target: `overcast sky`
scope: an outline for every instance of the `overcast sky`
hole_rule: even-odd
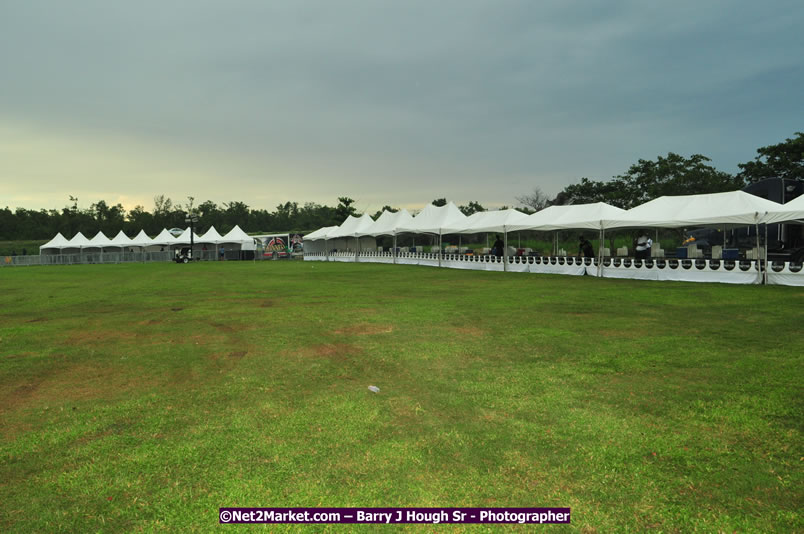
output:
[[[188,196],[220,203],[239,199],[252,207],[270,209],[287,200],[335,205],[343,194],[356,199],[358,210],[374,212],[385,204],[418,208],[441,196],[462,204],[474,199],[487,206],[517,205],[515,198],[538,187],[551,196],[582,177],[608,179],[638,161],[672,153],[707,155],[718,169],[736,173],[738,164],[754,158],[757,147],[777,143],[804,129],[804,4],[799,0],[740,1],[404,0],[141,0],[134,2],[99,0],[0,0],[0,207],[62,208],[73,194],[84,209],[98,200],[153,209],[153,196],[163,194],[183,204]]]

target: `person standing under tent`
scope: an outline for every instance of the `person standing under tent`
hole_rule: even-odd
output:
[[[641,231],[639,236],[636,241],[635,246],[635,258],[645,260],[650,258],[650,254],[652,245],[652,240],[648,237],[647,232]]]
[[[219,252],[219,256],[220,260],[224,260],[225,258],[225,248],[222,246],[221,245]]]
[[[499,258],[503,256],[504,250],[504,244],[499,235],[497,235],[496,240],[493,245],[493,251],[492,249],[493,254]]]
[[[579,251],[578,256],[582,256],[588,258],[594,258],[594,249],[592,243],[583,237],[585,236],[580,236],[579,241]]]

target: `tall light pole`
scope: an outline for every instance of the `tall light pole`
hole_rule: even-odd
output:
[[[194,223],[198,222],[198,216],[194,213],[190,212],[184,221],[190,223],[190,228],[191,232],[190,239],[190,258],[193,259],[194,235]]]

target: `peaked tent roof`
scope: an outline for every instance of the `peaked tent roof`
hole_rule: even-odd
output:
[[[104,247],[111,246],[111,240],[100,231],[89,241],[89,245],[84,248],[100,248]]]
[[[348,216],[346,220],[335,230],[326,236],[329,239],[341,237],[357,237],[367,235],[365,232],[374,222],[372,218],[367,214],[365,214],[359,217]]]
[[[601,221],[624,214],[625,210],[600,202],[598,203],[550,206],[531,215],[522,223],[513,225],[509,230],[526,230],[549,231],[580,228],[601,229]]]
[[[127,247],[132,245],[132,241],[121,229],[116,236],[111,240],[109,246],[118,247]]]
[[[182,233],[182,234],[177,237],[175,242],[182,244],[190,244],[190,236],[191,230],[188,226]],[[196,244],[200,241],[200,237],[193,231],[193,240]]]
[[[554,221],[564,214],[570,209],[571,205],[554,205],[543,209],[535,213],[528,215],[528,218],[521,223],[512,225],[512,230],[532,230],[547,231],[555,229],[553,226]]]
[[[493,232],[505,232],[510,231],[511,225],[520,223],[528,219],[528,215],[515,209],[504,209],[506,210],[487,211],[474,213],[463,220],[453,227],[446,227],[442,229],[443,233],[470,233]]]
[[[143,231],[145,230],[141,230],[135,237],[131,239],[131,246],[145,247],[154,244],[152,239]]]
[[[412,221],[413,217],[405,208],[397,212],[383,211],[374,223],[365,230],[365,235],[377,236],[380,235],[394,235],[398,232],[398,228],[404,224],[408,224]]]
[[[40,251],[44,249],[56,249],[69,248],[69,243],[67,239],[59,232],[55,237],[45,244],[40,247]]]
[[[596,203],[571,205],[553,223],[559,229],[591,229],[600,230],[603,225],[603,221],[619,217],[625,214],[626,210],[601,202]]]
[[[89,240],[79,231],[69,242],[68,246],[64,248],[85,248],[89,247]]]
[[[163,230],[155,237],[151,241],[150,245],[171,245],[177,243],[177,238],[172,235],[167,229],[163,228]]]
[[[761,222],[768,223],[776,223],[780,222],[804,219],[804,195],[802,195],[780,206],[777,210],[768,212]]]
[[[219,233],[214,226],[211,226],[208,231],[196,240],[199,242],[216,244],[221,242],[222,237]]]
[[[319,240],[328,239],[328,234],[338,228],[338,226],[330,226],[328,227],[323,227],[309,234],[305,235],[303,239],[312,241]]]
[[[408,223],[403,224],[397,231],[400,232],[423,233],[444,234],[443,228],[457,227],[467,218],[457,207],[454,203],[450,202],[447,205],[438,207],[430,204],[426,207]]]
[[[731,192],[677,196],[663,196],[629,210],[621,216],[603,222],[605,228],[663,227],[668,228],[706,226],[743,226],[756,224],[769,212],[778,211],[782,205],[742,191]]]
[[[221,238],[219,242],[222,243],[243,243],[245,242],[253,244],[254,238],[245,233],[237,224],[235,227]]]

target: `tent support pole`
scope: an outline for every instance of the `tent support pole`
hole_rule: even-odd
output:
[[[394,232],[393,237],[393,247],[392,251],[393,257],[393,263],[396,264],[397,262],[397,236]]]
[[[757,222],[755,225],[756,234],[757,252],[756,258],[758,273],[761,282],[762,279],[762,270],[760,261],[759,256],[760,250],[760,241],[759,226]]]
[[[767,224],[764,224],[765,230],[765,240],[764,255],[763,253],[764,259],[763,282],[763,284],[768,285],[768,235]]]
[[[325,257],[327,262],[329,262],[329,254],[328,245],[328,241],[325,237]]]
[[[603,251],[605,240],[605,229],[601,228],[599,236],[600,236],[599,247],[598,269],[597,270],[599,278],[602,278],[603,262]]]
[[[507,271],[508,255],[508,250],[507,231],[505,227],[503,227],[504,237],[504,248],[503,252],[504,252],[503,256],[504,262],[504,271]]]
[[[438,248],[439,246],[438,255],[438,266],[440,267],[442,266],[441,257],[442,236],[442,235],[440,231],[439,230]]]

